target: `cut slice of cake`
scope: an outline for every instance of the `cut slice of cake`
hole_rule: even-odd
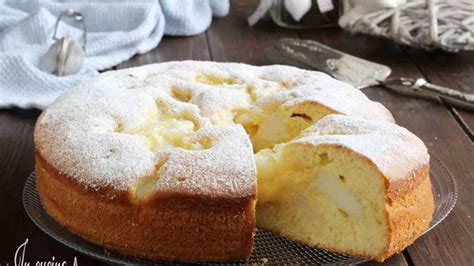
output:
[[[272,149],[265,149],[256,154],[258,178],[257,226],[267,229],[307,245],[345,254],[382,261],[412,243],[428,226],[431,220],[433,211],[433,200],[429,176],[428,153],[423,143],[414,135],[397,125],[387,122],[369,120],[340,115],[328,115],[306,130],[289,143],[277,145]]]

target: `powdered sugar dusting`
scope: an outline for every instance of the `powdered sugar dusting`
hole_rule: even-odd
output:
[[[413,170],[418,169],[429,162],[429,155],[426,147],[420,139],[406,129],[391,123],[341,115],[328,115],[304,131],[300,137],[289,143],[305,143],[317,146],[321,144],[333,144],[342,145],[366,157],[375,163],[384,175],[392,181],[403,179],[409,176]]]
[[[157,187],[157,191],[173,191],[185,193],[204,194],[216,196],[249,196],[255,193],[255,183],[256,169],[251,149],[251,144],[245,132],[241,126],[233,125],[227,126],[212,126],[197,133],[193,138],[197,140],[204,138],[210,138],[212,148],[201,151],[193,151],[180,149],[163,151],[166,161],[159,170],[160,179],[158,180]],[[247,152],[240,152],[241,149]]]
[[[119,190],[127,190],[139,176],[149,175],[154,170],[154,154],[149,151],[142,136],[127,134],[120,132],[141,126],[146,122],[145,114],[152,112],[156,109],[154,102],[145,94],[136,93],[120,88],[113,88],[115,94],[108,93],[112,88],[91,86],[85,87],[79,86],[64,95],[44,112],[37,125],[35,132],[35,140],[38,150],[47,161],[60,171],[75,178],[80,182],[94,188],[106,186],[111,186]],[[126,105],[122,100],[126,99]]]
[[[38,121],[35,133],[35,141],[38,150],[45,160],[63,173],[92,188],[111,186],[118,190],[131,190],[139,178],[150,175],[159,175],[155,190],[162,191],[185,191],[203,195],[243,195],[255,192],[256,173],[251,144],[245,132],[240,125],[232,125],[235,113],[244,110],[264,110],[300,104],[306,102],[316,102],[336,112],[352,116],[394,122],[391,114],[380,104],[370,101],[364,94],[347,84],[337,81],[322,73],[285,66],[252,66],[244,64],[185,61],[150,65],[105,73],[81,84],[62,96],[46,110]],[[146,136],[140,133],[152,120],[165,117],[177,117],[193,121],[195,127],[194,132],[184,137],[183,142],[203,142],[203,150],[187,150],[180,148],[168,148],[156,151],[151,150]],[[379,159],[382,169],[390,170],[389,162]],[[354,149],[364,150],[363,145],[354,145]],[[330,135],[326,141],[333,141]]]

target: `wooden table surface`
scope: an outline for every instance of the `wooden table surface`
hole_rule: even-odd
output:
[[[455,54],[419,51],[400,46],[388,41],[366,36],[352,36],[337,28],[314,31],[299,31],[279,28],[270,21],[263,21],[253,28],[247,27],[246,18],[256,6],[255,2],[233,1],[230,14],[224,18],[214,20],[211,26],[205,33],[191,37],[165,37],[157,48],[146,54],[136,56],[115,68],[119,69],[151,63],[185,59],[241,62],[258,65],[281,63],[295,64],[282,58],[272,46],[281,36],[316,40],[351,54],[388,65],[393,69],[392,77],[423,77],[432,82],[458,90],[474,93],[474,52],[464,52]],[[397,122],[419,136],[426,144],[429,150],[444,162],[454,176],[459,187],[459,197],[455,209],[442,223],[401,253],[390,258],[385,264],[400,265],[474,265],[474,230],[472,213],[474,209],[474,114],[450,106],[438,98],[424,95],[416,98],[405,89],[374,87],[363,91],[373,100],[383,103],[393,114]],[[56,261],[66,260],[70,264],[75,256],[80,266],[102,263],[70,249],[49,237],[34,225],[27,216],[23,208],[21,198],[24,182],[33,170],[34,149],[32,131],[40,110],[2,109],[0,113],[0,265],[13,264],[15,250],[29,238],[25,256],[28,261],[51,261],[54,255]]]

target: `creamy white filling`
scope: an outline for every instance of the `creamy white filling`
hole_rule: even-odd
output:
[[[339,179],[338,175],[327,170],[323,168],[319,171],[315,177],[314,184],[314,189],[319,193],[330,199],[337,207],[341,209],[348,214],[355,217],[360,217],[363,213],[363,208],[361,203],[357,199],[354,194],[347,189]]]
[[[142,129],[140,133],[147,139],[149,145],[151,150],[156,152],[156,151],[174,147],[181,147],[194,150],[203,148],[199,143],[193,144],[188,145],[182,142],[182,138],[187,135],[195,132],[195,126],[192,121],[178,118],[168,118],[165,120],[157,120],[149,124],[146,128]]]

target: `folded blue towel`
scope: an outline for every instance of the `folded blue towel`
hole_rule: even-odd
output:
[[[63,2],[36,0],[34,1],[8,1],[0,4],[0,107],[18,106],[24,108],[34,107],[43,109],[65,91],[86,78],[97,74],[99,70],[106,69],[127,60],[135,54],[146,53],[158,45],[164,35],[192,35],[201,33],[209,27],[213,16],[220,17],[227,15],[229,8],[229,0],[170,0],[106,2]],[[87,30],[86,56],[83,67],[78,74],[60,77],[44,72],[38,68],[40,59],[54,42],[53,35],[56,21],[59,14],[69,8],[79,11],[83,14]],[[62,36],[66,32],[79,40],[82,32],[79,26],[60,21],[58,36]]]

